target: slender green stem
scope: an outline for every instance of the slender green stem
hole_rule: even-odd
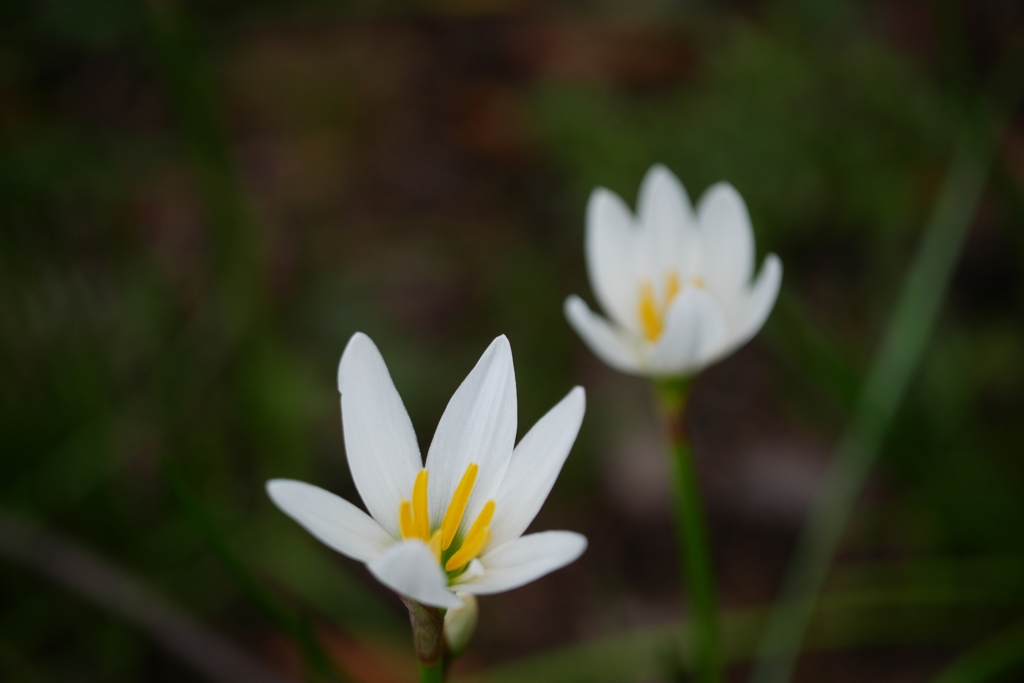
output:
[[[673,472],[677,543],[683,572],[683,588],[689,599],[693,626],[691,633],[694,668],[697,679],[702,683],[719,683],[722,678],[714,579],[704,514],[686,426],[686,406],[690,383],[683,381],[662,382],[658,386],[659,403],[668,428],[671,465]]]
[[[443,670],[444,669],[442,660],[440,659],[432,664],[428,664],[420,663],[419,676],[420,683],[443,683],[444,679]]]
[[[445,677],[444,656],[444,620],[445,612],[435,607],[425,606],[403,596],[401,599],[409,611],[414,646],[419,662],[421,683],[443,683]]]
[[[672,458],[675,469],[675,509],[678,541],[682,549],[682,558],[685,564],[685,579],[693,613],[693,643],[696,669],[699,679],[705,683],[716,683],[721,680],[720,664],[718,650],[718,628],[714,580],[703,512],[692,459],[692,451],[687,442],[676,441],[671,446]]]

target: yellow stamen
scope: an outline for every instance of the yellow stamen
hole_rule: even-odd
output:
[[[441,530],[439,529],[430,537],[429,546],[440,563],[442,553],[441,544]]]
[[[701,276],[693,276],[690,281],[693,286],[697,288],[701,288],[701,289],[705,287],[705,282]]]
[[[660,338],[664,330],[666,315],[669,307],[681,290],[682,284],[676,271],[670,271],[665,278],[665,291],[663,301],[659,304],[653,287],[650,281],[641,282],[638,309],[643,336],[650,342],[655,342]],[[704,287],[703,280],[698,276],[690,279],[690,283],[697,287]]]
[[[427,496],[428,470],[424,467],[418,474],[415,481],[412,497],[412,513],[416,536],[425,541],[430,541],[430,527]]]
[[[445,551],[451,546],[458,532],[476,482],[479,469],[478,464],[470,463],[457,486],[440,527],[431,534],[428,501],[428,471],[424,468],[419,471],[414,483],[411,501],[403,498],[400,503],[399,516],[400,533],[403,539],[419,539],[427,543],[437,560],[441,562]],[[444,565],[447,571],[461,570],[486,547],[490,540],[490,524],[494,514],[495,502],[490,499],[483,507],[459,546]]]
[[[460,569],[467,564],[481,552],[489,541],[490,535],[489,526],[494,513],[495,502],[491,500],[486,503],[467,534],[460,548],[447,562],[445,566],[445,571],[454,571]]]
[[[441,541],[441,549],[448,549],[459,528],[477,476],[478,468],[477,463],[470,463],[458,485],[443,519],[441,527],[442,534]]]
[[[646,339],[652,342],[658,339],[662,333],[663,323],[663,316],[656,302],[653,288],[650,282],[644,281],[640,287],[639,315],[643,333]]]
[[[413,517],[413,512],[411,503],[407,500],[403,499],[400,504],[400,513],[399,517],[400,527],[400,531],[403,539],[417,538],[418,536],[416,532]]]

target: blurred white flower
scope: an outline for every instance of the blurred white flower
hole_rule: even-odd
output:
[[[268,493],[277,506],[330,548],[364,563],[380,582],[420,604],[454,609],[463,603],[454,593],[491,594],[519,587],[575,560],[586,548],[586,538],[569,531],[551,531],[522,535],[546,499],[576,437],[585,411],[584,389],[577,387],[538,421],[513,449],[517,426],[516,387],[510,345],[504,336],[496,338],[452,397],[438,425],[424,466],[411,422],[378,349],[369,337],[357,332],[348,343],[339,365],[338,378],[346,453],[354,481],[369,514],[336,495],[304,482],[277,479],[267,483]]]
[[[753,233],[744,200],[730,184],[719,183],[707,190],[694,211],[680,182],[666,167],[655,164],[642,181],[636,217],[617,195],[601,187],[592,192],[588,207],[585,246],[590,281],[595,296],[610,320],[598,316],[576,295],[568,297],[564,307],[569,322],[595,354],[612,367],[629,374],[659,376],[689,375],[733,352],[759,331],[774,305],[781,282],[781,260],[769,253],[757,278],[753,279],[755,253]]]

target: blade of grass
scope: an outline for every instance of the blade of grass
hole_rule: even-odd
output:
[[[259,239],[250,202],[232,154],[227,131],[222,119],[214,79],[198,44],[195,30],[176,0],[148,0],[145,4],[148,10],[146,18],[156,58],[165,83],[169,102],[175,113],[182,139],[188,150],[198,185],[209,213],[208,217],[212,230],[215,266],[224,315],[236,332],[244,330],[259,315],[262,281],[259,275],[260,251]]]
[[[349,679],[338,670],[337,665],[328,657],[308,621],[282,607],[256,580],[247,569],[244,563],[202,509],[196,497],[175,464],[167,458],[161,458],[161,465],[168,484],[189,519],[206,541],[229,574],[252,600],[277,627],[292,638],[306,661],[308,669],[320,680],[341,682]]]
[[[859,646],[901,643],[955,643],[976,637],[979,625],[999,618],[999,606],[1014,612],[1024,603],[1024,560],[1015,557],[949,561],[929,561],[896,566],[870,564],[842,569],[835,582],[844,587],[826,595],[815,607],[814,628],[808,644],[812,651],[835,651]],[[511,662],[476,674],[457,678],[457,683],[499,683],[525,681],[536,683],[616,683],[664,676],[667,642],[673,650],[686,652],[691,642],[689,624],[677,621],[607,636]],[[757,608],[724,611],[721,618],[721,655],[725,663],[745,662],[755,654],[759,634],[769,609]]]
[[[90,600],[151,635],[163,648],[209,680],[225,683],[286,683],[284,679],[216,633],[205,627],[153,589],[131,574],[73,542],[37,528],[4,512],[0,512],[0,558],[26,565],[41,575]]]
[[[960,657],[934,679],[933,683],[980,683],[993,680],[1000,674],[1024,662],[1024,623],[1019,623]]]
[[[858,405],[812,511],[777,604],[769,620],[752,680],[756,683],[783,683],[789,681],[817,599],[857,498],[879,452],[884,437],[919,366],[926,344],[933,330],[959,254],[980,197],[1004,126],[1020,95],[1019,77],[1012,85],[1011,105],[996,114],[981,105],[964,127],[926,232],[904,283],[878,353],[862,391]],[[1000,69],[998,85],[1008,76],[1007,69]],[[1017,67],[1008,59],[1009,72]]]
[[[213,294],[220,304],[216,312],[227,326],[228,335],[239,345],[243,339],[253,339],[259,348],[272,348],[276,331],[258,302],[266,298],[261,294],[264,283],[259,272],[260,246],[249,200],[232,155],[228,134],[221,118],[214,80],[199,46],[194,29],[179,4],[173,0],[147,0],[145,17],[157,61],[165,82],[169,101],[177,118],[182,138],[188,149],[197,181],[209,213],[214,249],[214,269],[217,274],[217,288]],[[164,457],[161,462],[165,477],[185,511],[230,574],[270,619],[296,642],[310,672],[322,680],[342,681],[347,679],[325,653],[308,622],[280,606],[257,582],[214,524],[210,520],[173,462]],[[260,358],[260,353],[253,351],[250,358]],[[236,379],[245,372],[235,371]]]

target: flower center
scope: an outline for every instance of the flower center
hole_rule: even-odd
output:
[[[425,467],[419,471],[414,484],[411,501],[406,499],[401,500],[399,513],[400,531],[403,539],[417,538],[427,543],[447,573],[459,572],[485,548],[490,539],[490,525],[496,504],[493,499],[487,502],[464,537],[456,538],[477,477],[479,467],[476,463],[470,463],[460,481],[439,527],[431,530],[427,497],[428,471]]]
[[[664,296],[661,302],[658,301],[654,288],[650,280],[641,281],[638,309],[642,332],[647,342],[655,342],[660,338],[664,330],[666,315],[670,306],[680,291],[681,285],[678,274],[674,271],[670,271],[665,278]],[[689,284],[697,288],[704,288],[704,280],[699,276],[695,276],[690,279]]]

